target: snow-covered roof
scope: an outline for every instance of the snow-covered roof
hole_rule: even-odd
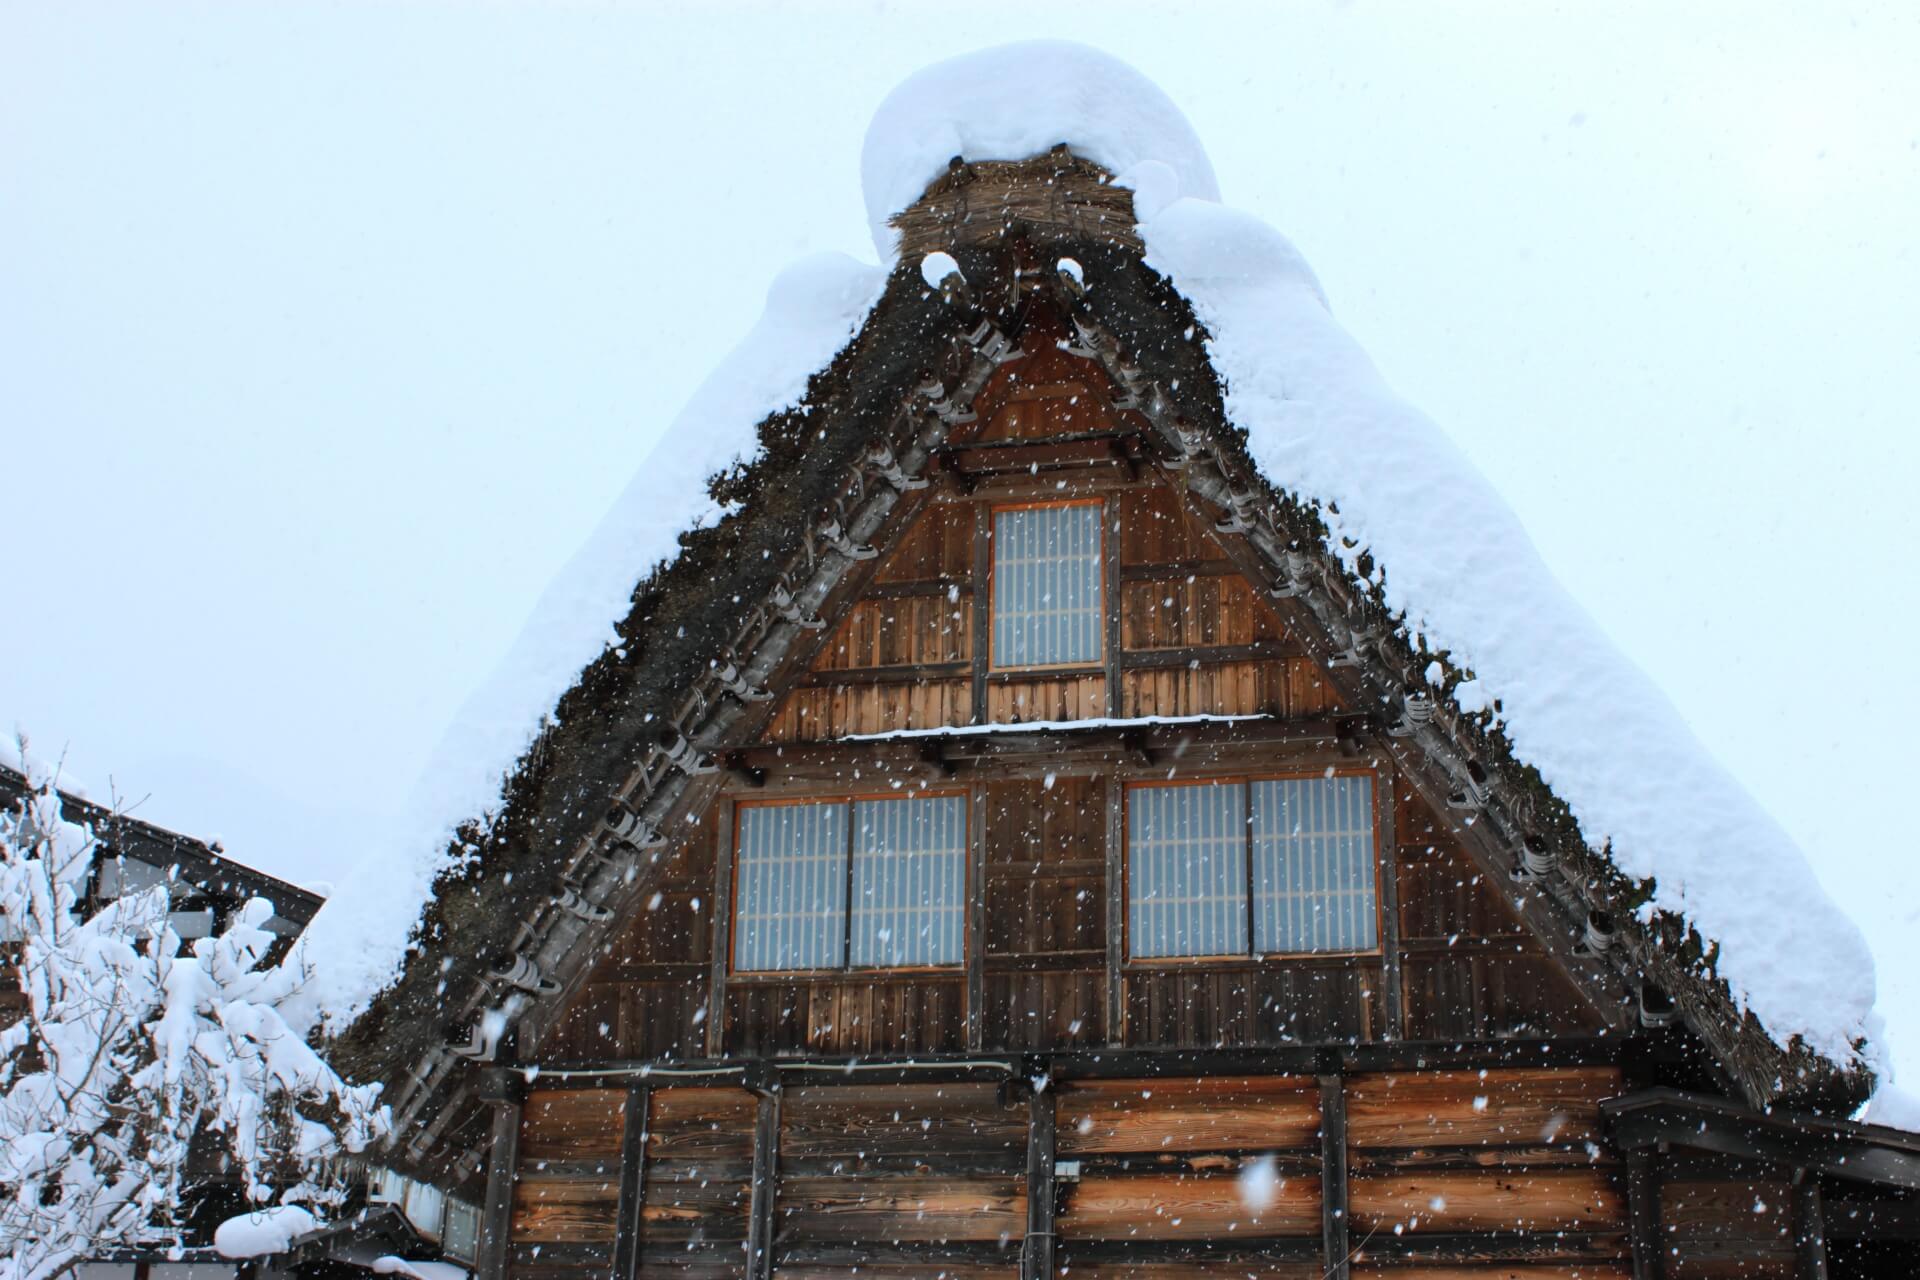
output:
[[[1472,678],[1452,692],[1466,712],[1493,710],[1517,757],[1533,767],[1624,875],[1655,885],[1646,911],[1677,912],[1717,948],[1716,973],[1779,1045],[1796,1038],[1835,1063],[1851,1064],[1873,1018],[1873,964],[1860,933],[1827,899],[1802,854],[1751,796],[1710,757],[1673,707],[1559,586],[1507,506],[1434,423],[1395,396],[1329,310],[1320,286],[1294,246],[1254,215],[1219,204],[1207,157],[1179,110],[1136,71],[1083,46],[1014,44],[943,63],[910,77],[883,104],[868,135],[862,166],[878,244],[892,252],[886,220],[911,203],[957,154],[970,161],[1020,160],[1060,143],[1111,168],[1132,191],[1148,261],[1188,300],[1206,328],[1228,415],[1269,484],[1312,505],[1329,527],[1328,547],[1357,574],[1365,552],[1376,584],[1407,630]],[[614,640],[634,583],[679,554],[678,535],[717,516],[704,477],[754,455],[760,420],[794,403],[860,324],[886,278],[882,268],[815,258],[776,283],[765,317],[681,414],[591,543],[557,580],[496,682],[476,698],[453,731],[426,797],[428,820],[337,892],[308,932],[332,965],[323,999],[338,1019],[353,1016],[395,973],[436,875],[448,865],[452,825],[498,806],[501,785],[568,687]]]

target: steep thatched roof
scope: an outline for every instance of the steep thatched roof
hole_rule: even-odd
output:
[[[1552,852],[1553,875],[1510,889],[1540,923],[1576,935],[1590,910],[1608,913],[1622,939],[1605,960],[1623,980],[1667,992],[1747,1102],[1851,1107],[1871,1088],[1866,1072],[1772,1040],[1712,973],[1710,946],[1676,916],[1635,917],[1648,892],[1589,849],[1570,812],[1486,716],[1469,715],[1430,695],[1426,671],[1434,660],[1383,607],[1376,584],[1330,555],[1314,500],[1259,472],[1228,415],[1201,324],[1185,299],[1143,260],[1122,191],[1098,168],[1062,151],[1023,162],[955,168],[897,221],[910,247],[857,336],[811,383],[803,404],[760,423],[761,454],[747,467],[713,479],[714,495],[738,505],[717,525],[684,534],[680,556],[637,585],[616,646],[586,668],[508,781],[497,816],[464,832],[466,860],[438,883],[402,974],[334,1044],[335,1063],[354,1077],[388,1079],[401,1113],[425,1135],[490,1039],[478,1022],[483,1010],[502,1009],[533,1027],[548,1025],[558,997],[516,989],[499,977],[512,954],[533,959],[546,981],[564,986],[588,966],[610,929],[559,906],[566,894],[619,911],[647,891],[650,858],[615,836],[608,809],[673,829],[712,794],[673,762],[682,751],[713,754],[752,741],[761,711],[727,692],[744,684],[775,689],[788,677],[794,617],[827,604],[849,563],[816,536],[826,518],[865,538],[889,520],[898,496],[866,479],[869,450],[883,443],[905,464],[923,466],[938,444],[941,414],[970,397],[1040,305],[1061,311],[1152,427],[1153,446],[1198,500],[1245,515],[1270,581],[1299,587],[1286,606],[1319,655],[1357,650],[1364,660],[1341,671],[1349,705],[1376,708],[1371,727],[1441,794],[1469,778],[1485,839]],[[955,256],[965,281],[936,291],[921,278],[919,254],[936,247]],[[1090,288],[1053,265],[1071,255]],[[1448,670],[1447,687],[1471,674]]]

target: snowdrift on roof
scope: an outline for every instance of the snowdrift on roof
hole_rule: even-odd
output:
[[[972,161],[1027,159],[1061,143],[1117,174],[1149,161],[1165,165],[1176,195],[1218,201],[1219,193],[1211,163],[1187,119],[1156,84],[1128,65],[1088,46],[1062,41],[1033,41],[1002,46],[936,63],[907,78],[884,99],[869,126],[862,152],[862,186],[874,244],[883,261],[895,257],[895,235],[887,220],[915,202],[956,156]]]

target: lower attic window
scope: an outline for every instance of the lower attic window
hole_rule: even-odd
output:
[[[1378,933],[1373,778],[1367,774],[1233,780],[1131,787],[1127,799],[1128,953],[1135,959],[1226,957],[1277,954],[1364,952],[1376,949]]]
[[[732,961],[736,972],[782,972],[866,968],[910,968],[958,965],[962,959],[963,898],[967,841],[965,797],[941,795],[746,805],[738,811]]]

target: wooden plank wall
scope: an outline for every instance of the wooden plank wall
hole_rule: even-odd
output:
[[[1600,1132],[1598,1102],[1624,1087],[1615,1068],[1380,1073],[1338,1077],[1149,1078],[1064,1081],[1051,1086],[1054,1194],[1037,1221],[1053,1228],[1055,1274],[1086,1280],[1169,1280],[1205,1277],[1320,1277],[1338,1270],[1324,1254],[1323,1120],[1330,1086],[1343,1116],[1350,1274],[1376,1280],[1626,1280],[1628,1250],[1622,1168]],[[1029,1214],[1026,1166],[1033,1114],[1021,1088],[986,1082],[850,1084],[839,1077],[818,1084],[790,1083],[767,1105],[741,1087],[654,1086],[649,1090],[643,1166],[638,1172],[638,1274],[704,1280],[746,1276],[756,1115],[769,1104],[778,1121],[766,1129],[771,1276],[784,1280],[1016,1277]],[[584,1280],[609,1276],[619,1193],[624,1089],[543,1089],[527,1099],[511,1243],[514,1280]],[[1679,1253],[1673,1279],[1791,1275],[1787,1185],[1773,1174],[1680,1157],[1665,1186],[1667,1240]]]
[[[661,880],[638,905],[540,1050],[548,1061],[693,1058],[705,1056],[708,989],[713,941],[714,865],[719,827],[717,806],[683,844],[673,849],[659,873]]]
[[[1413,1040],[1469,1040],[1522,1036],[1541,1038],[1598,1031],[1604,1021],[1561,972],[1492,885],[1409,785],[1396,785],[1395,831],[1405,1038]]]
[[[1620,1163],[1604,1142],[1598,1103],[1623,1091],[1620,1072],[1607,1066],[1552,1069],[1384,1073],[1351,1077],[1346,1083],[1350,1232],[1360,1259],[1407,1250],[1421,1235],[1468,1237],[1525,1233],[1532,1239],[1514,1248],[1511,1262],[1618,1262],[1628,1257],[1626,1200]],[[1501,1245],[1488,1239],[1478,1249],[1488,1259],[1497,1258]]]
[[[863,1086],[838,1084],[787,1088],[782,1094],[774,1275],[785,1280],[834,1280],[855,1274],[877,1280],[915,1280],[938,1275],[960,1280],[1016,1277],[1027,1207],[1023,1170],[1027,1138],[1026,1108],[1007,1100],[1005,1089],[994,1083]]]
[[[1668,1258],[1667,1280],[1791,1280],[1796,1276],[1791,1183],[1783,1168],[1692,1152],[1673,1151],[1658,1166],[1661,1242]]]
[[[1386,861],[1400,907],[1378,955],[1125,966],[1113,1000],[1106,986],[1109,909],[1108,806],[1122,778],[1108,770],[1033,782],[993,777],[989,767],[955,780],[972,787],[974,822],[984,825],[976,972],[728,977],[718,1008],[709,1010],[718,821],[714,818],[673,859],[659,894],[642,907],[539,1052],[545,1060],[656,1059],[726,1054],[865,1054],[1049,1048],[1108,1043],[1164,1048],[1411,1039],[1451,1040],[1581,1033],[1602,1023],[1410,789],[1398,787],[1390,809],[1397,844]],[[1318,719],[1339,709],[1328,680],[1287,633],[1263,592],[1233,570],[1206,514],[1150,480],[1107,489],[1118,655],[1094,668],[1058,673],[988,673],[981,663],[981,535],[993,500],[958,488],[929,503],[878,564],[862,599],[834,625],[802,686],[784,697],[765,736],[781,744],[990,721],[1072,720],[1109,715],[1257,714]],[[1116,428],[1096,367],[1050,347],[1001,371],[980,398],[981,440],[1025,441]]]
[[[1056,1146],[1059,1159],[1079,1162],[1078,1178],[1061,1183],[1057,1228],[1063,1273],[1093,1280],[1133,1280],[1137,1277],[1274,1275],[1276,1262],[1257,1253],[1259,1243],[1290,1240],[1300,1250],[1301,1274],[1318,1274],[1317,1249],[1322,1230],[1318,1090],[1313,1078],[1272,1077],[1239,1079],[1124,1079],[1066,1084],[1059,1089]],[[1207,1246],[1208,1257],[1181,1256],[1180,1246]]]
[[[681,1280],[734,1280],[747,1275],[746,1243],[757,1099],[745,1089],[726,1087],[676,1087],[651,1090],[638,1255],[641,1276],[677,1277]]]
[[[600,1280],[611,1268],[620,1180],[625,1089],[540,1090],[529,1095],[522,1113],[519,1177],[514,1188],[509,1263],[513,1280]]]
[[[764,736],[769,741],[824,740],[853,734],[960,725],[973,720],[972,691],[975,514],[972,503],[934,503],[919,517],[877,569],[869,594],[836,623],[807,683],[784,698]]]
[[[984,1042],[993,1048],[1038,1049],[1105,1043],[1106,871],[1106,811],[1109,782],[1100,777],[1059,777],[1053,780],[1000,781],[985,786],[985,997]]]

